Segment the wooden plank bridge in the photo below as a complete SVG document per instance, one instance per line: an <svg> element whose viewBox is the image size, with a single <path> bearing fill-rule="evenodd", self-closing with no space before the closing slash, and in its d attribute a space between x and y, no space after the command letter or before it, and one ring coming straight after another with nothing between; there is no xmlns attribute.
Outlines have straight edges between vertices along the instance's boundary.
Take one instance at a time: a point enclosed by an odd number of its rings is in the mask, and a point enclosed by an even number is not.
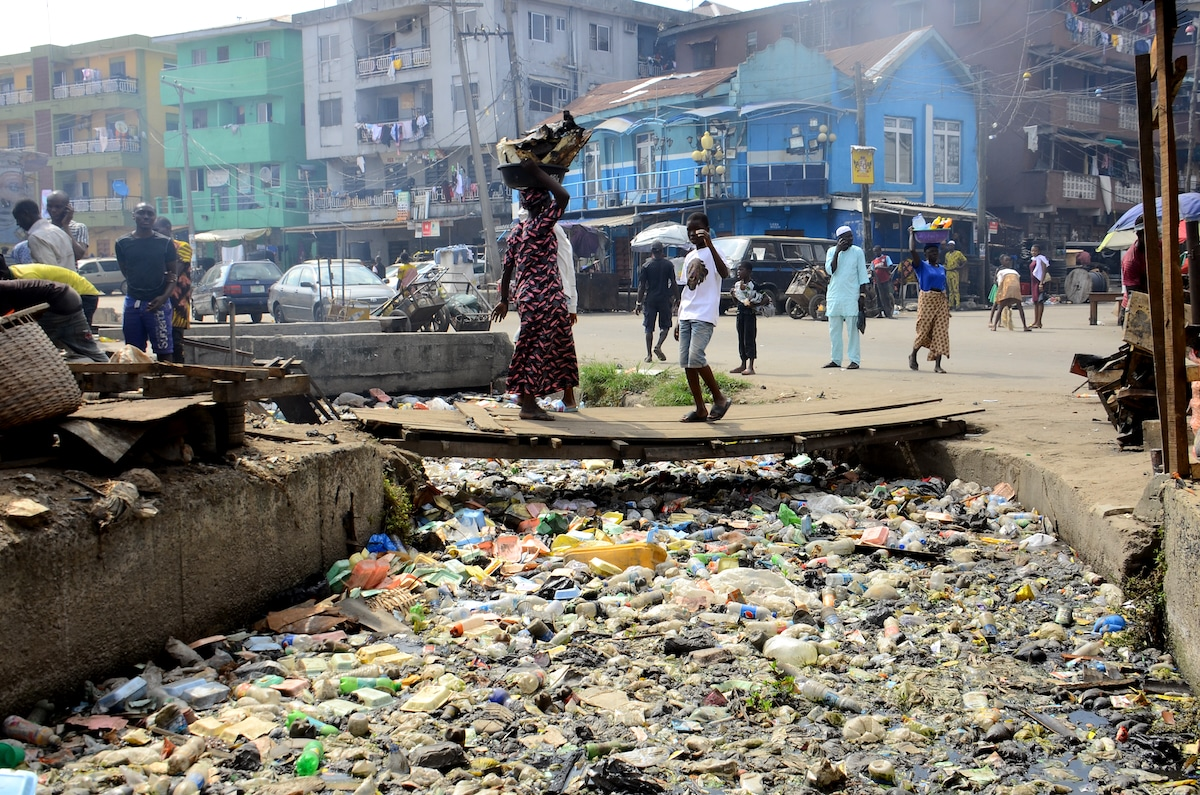
<svg viewBox="0 0 1200 795"><path fill-rule="evenodd" d="M365 428L385 442L430 457L468 457L514 459L611 459L618 465L625 461L669 461L855 448L962 435L967 425L959 416L984 411L978 406L946 404L936 397L922 400L865 402L824 400L776 404L735 404L725 418L715 423L680 423L685 407L587 408L578 413L554 414L554 422L521 420L515 408L487 407L465 401L455 404L459 411L367 409L355 411Z"/></svg>

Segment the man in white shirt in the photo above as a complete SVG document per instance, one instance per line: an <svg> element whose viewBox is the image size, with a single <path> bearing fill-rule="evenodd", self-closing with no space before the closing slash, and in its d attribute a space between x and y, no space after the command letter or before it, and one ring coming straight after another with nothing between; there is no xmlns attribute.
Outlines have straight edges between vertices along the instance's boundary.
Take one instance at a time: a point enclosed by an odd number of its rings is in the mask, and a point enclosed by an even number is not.
<svg viewBox="0 0 1200 795"><path fill-rule="evenodd" d="M577 290L573 247L566 232L560 224L556 223L553 228L557 244L557 260L570 319L572 326L577 323ZM565 407L565 412L572 413L579 410L573 386L567 386L564 390L563 402Z"/></svg>
<svg viewBox="0 0 1200 795"><path fill-rule="evenodd" d="M76 271L76 262L71 237L64 231L41 217L40 208L34 200L25 199L18 202L12 209L12 214L18 225L26 231L32 261L36 263L56 265Z"/></svg>
<svg viewBox="0 0 1200 795"><path fill-rule="evenodd" d="M730 272L712 241L707 214L693 213L687 221L688 237L695 247L686 257L682 273L677 278L677 283L683 286L674 337L680 342L680 359L696 408L681 418L682 422L716 421L724 417L732 403L721 391L711 368L707 363L705 351L713 333L720 312L721 280L729 277ZM706 407L700 381L708 387L713 399L711 410Z"/></svg>
<svg viewBox="0 0 1200 795"><path fill-rule="evenodd" d="M85 258L89 243L89 231L86 225L73 219L74 210L69 197L64 191L58 190L49 194L46 199L46 211L53 225L67 232L72 239L73 253L77 264L79 260Z"/></svg>

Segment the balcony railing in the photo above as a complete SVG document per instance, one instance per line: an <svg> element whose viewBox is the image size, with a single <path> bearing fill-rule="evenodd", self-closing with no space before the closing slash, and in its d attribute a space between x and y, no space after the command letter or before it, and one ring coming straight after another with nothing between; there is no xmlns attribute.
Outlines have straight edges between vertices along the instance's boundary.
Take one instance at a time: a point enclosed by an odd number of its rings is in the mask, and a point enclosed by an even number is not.
<svg viewBox="0 0 1200 795"><path fill-rule="evenodd" d="M1142 202L1142 188L1140 184L1114 181L1114 196L1118 202L1130 204L1136 204Z"/></svg>
<svg viewBox="0 0 1200 795"><path fill-rule="evenodd" d="M55 156L59 157L103 153L135 153L140 152L140 140L133 138L108 138L55 144Z"/></svg>
<svg viewBox="0 0 1200 795"><path fill-rule="evenodd" d="M360 144L370 146L390 146L415 142L433 134L433 114L423 114L417 118L359 123L355 125L357 138ZM420 124L421 118L425 121L425 125Z"/></svg>
<svg viewBox="0 0 1200 795"><path fill-rule="evenodd" d="M423 47L404 50L397 50L357 59L357 74L359 78L366 78L392 72L431 66L431 48Z"/></svg>
<svg viewBox="0 0 1200 795"><path fill-rule="evenodd" d="M1094 200L1097 195L1097 179L1090 175L1067 172L1063 175L1062 194L1064 198L1071 199Z"/></svg>
<svg viewBox="0 0 1200 795"><path fill-rule="evenodd" d="M73 199L71 205L76 213L101 212L118 212L128 209L132 210L136 203L134 199L126 197Z"/></svg>
<svg viewBox="0 0 1200 795"><path fill-rule="evenodd" d="M1072 96L1067 99L1066 117L1068 122L1090 124L1098 124L1100 119L1100 101L1096 99Z"/></svg>
<svg viewBox="0 0 1200 795"><path fill-rule="evenodd" d="M314 192L309 194L309 212L315 212L320 211L366 209L381 207L395 207L395 191L385 191L380 193L352 195L322 192Z"/></svg>
<svg viewBox="0 0 1200 795"><path fill-rule="evenodd" d="M33 94L32 90L11 90L13 91L0 92L0 106L4 106L31 103L33 100Z"/></svg>
<svg viewBox="0 0 1200 795"><path fill-rule="evenodd" d="M1138 108L1134 105L1125 105L1123 104L1119 106L1119 128L1129 130L1138 130Z"/></svg>
<svg viewBox="0 0 1200 795"><path fill-rule="evenodd" d="M135 78L118 77L59 85L53 87L53 99L64 99L103 94L117 93L138 94L138 82Z"/></svg>

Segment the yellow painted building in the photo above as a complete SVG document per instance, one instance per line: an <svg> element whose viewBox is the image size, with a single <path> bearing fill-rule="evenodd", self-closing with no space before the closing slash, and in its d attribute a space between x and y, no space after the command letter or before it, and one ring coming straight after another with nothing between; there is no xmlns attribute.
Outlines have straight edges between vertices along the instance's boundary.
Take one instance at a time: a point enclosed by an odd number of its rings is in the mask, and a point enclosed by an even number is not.
<svg viewBox="0 0 1200 795"><path fill-rule="evenodd" d="M0 172L0 245L14 243L10 203L23 197L38 198L54 188L66 191L73 201L76 219L89 227L91 244L88 255L111 255L115 239L132 229L132 208L142 200L151 203L167 194L167 176L163 153L164 134L178 125L177 113L162 105L159 79L165 65L174 66L174 46L158 44L145 36L133 35L69 46L40 45L25 53L0 57L0 143L7 147Z"/></svg>

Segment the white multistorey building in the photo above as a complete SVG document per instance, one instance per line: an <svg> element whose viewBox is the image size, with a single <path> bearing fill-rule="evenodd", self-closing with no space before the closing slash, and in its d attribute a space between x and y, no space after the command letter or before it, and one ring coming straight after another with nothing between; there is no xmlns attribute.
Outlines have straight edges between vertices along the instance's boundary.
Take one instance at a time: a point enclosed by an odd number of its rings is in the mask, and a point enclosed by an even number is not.
<svg viewBox="0 0 1200 795"><path fill-rule="evenodd" d="M433 4L400 0L354 0L293 17L303 30L307 159L325 163L327 180L311 184L308 198L314 246L318 255L382 256L390 263L401 252L481 241L479 194L490 189L498 223L509 221L511 197L493 167L494 142L551 118L581 94L602 83L670 72L674 54L659 49L659 31L698 17L646 3L617 0L599 6L539 0L488 0L459 2L455 21L449 2ZM475 174L463 88L465 73L473 99L487 175ZM460 66L455 31L463 33L467 64Z"/></svg>

